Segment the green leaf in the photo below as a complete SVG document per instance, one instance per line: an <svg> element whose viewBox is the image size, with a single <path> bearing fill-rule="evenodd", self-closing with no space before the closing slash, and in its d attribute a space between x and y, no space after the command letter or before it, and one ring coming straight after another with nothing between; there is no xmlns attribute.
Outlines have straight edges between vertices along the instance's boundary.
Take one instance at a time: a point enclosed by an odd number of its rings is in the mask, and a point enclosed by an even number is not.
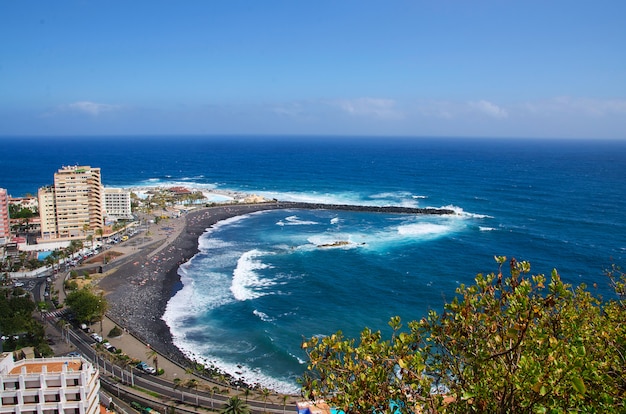
<svg viewBox="0 0 626 414"><path fill-rule="evenodd" d="M463 400L468 400L474 397L475 395L476 394L468 391L464 391L462 397Z"/></svg>
<svg viewBox="0 0 626 414"><path fill-rule="evenodd" d="M585 394L586 390L586 387L582 378L578 377L572 380L574 387L580 394Z"/></svg>

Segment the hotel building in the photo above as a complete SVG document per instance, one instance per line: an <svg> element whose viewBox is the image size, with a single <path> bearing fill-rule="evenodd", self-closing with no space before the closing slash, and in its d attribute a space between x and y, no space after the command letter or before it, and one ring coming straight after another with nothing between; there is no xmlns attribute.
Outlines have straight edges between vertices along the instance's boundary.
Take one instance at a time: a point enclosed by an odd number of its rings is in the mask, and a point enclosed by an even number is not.
<svg viewBox="0 0 626 414"><path fill-rule="evenodd" d="M99 392L100 386L98 369L89 362L79 357L74 357L31 359L14 360L12 353L5 353L0 356L0 414L95 414L99 412Z"/></svg>
<svg viewBox="0 0 626 414"><path fill-rule="evenodd" d="M9 210L9 197L6 189L0 188L0 245L7 243L10 237Z"/></svg>
<svg viewBox="0 0 626 414"><path fill-rule="evenodd" d="M39 203L39 210L41 221L41 236L42 240L80 238L85 237L85 228L92 230L104 227L103 208L103 191L101 180L100 168L94 168L87 166L70 166L61 168L54 176L54 185L40 188L38 193Z"/></svg>
<svg viewBox="0 0 626 414"><path fill-rule="evenodd" d="M131 199L130 192L117 188L104 188L104 209L107 216L115 220L130 220L133 218L131 208Z"/></svg>

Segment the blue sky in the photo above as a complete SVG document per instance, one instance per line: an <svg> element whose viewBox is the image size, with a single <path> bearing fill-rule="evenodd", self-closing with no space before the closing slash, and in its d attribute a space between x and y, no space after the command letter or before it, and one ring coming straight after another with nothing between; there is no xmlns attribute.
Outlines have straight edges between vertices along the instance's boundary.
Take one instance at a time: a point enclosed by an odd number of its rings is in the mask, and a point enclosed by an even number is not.
<svg viewBox="0 0 626 414"><path fill-rule="evenodd" d="M82 0L34 1L0 1L0 135L219 134L286 134L604 138L626 139L626 1L616 1L394 0L277 1L273 0L101 1Z"/></svg>

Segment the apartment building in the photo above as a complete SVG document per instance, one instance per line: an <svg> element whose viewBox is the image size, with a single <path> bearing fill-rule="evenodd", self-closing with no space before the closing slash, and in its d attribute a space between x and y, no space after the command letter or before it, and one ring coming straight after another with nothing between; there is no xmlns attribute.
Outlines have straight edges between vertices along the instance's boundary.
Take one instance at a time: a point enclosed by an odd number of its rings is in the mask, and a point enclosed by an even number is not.
<svg viewBox="0 0 626 414"><path fill-rule="evenodd" d="M104 208L106 216L114 220L128 220L132 219L131 200L130 192L119 188L104 188Z"/></svg>
<svg viewBox="0 0 626 414"><path fill-rule="evenodd" d="M6 189L0 188L0 245L5 244L9 241L10 235L9 210L9 197Z"/></svg>
<svg viewBox="0 0 626 414"><path fill-rule="evenodd" d="M100 386L98 369L89 362L79 357L73 357L30 359L15 361L12 353L2 353L0 357L0 414L95 414L99 412L99 392Z"/></svg>
<svg viewBox="0 0 626 414"><path fill-rule="evenodd" d="M103 207L103 192L100 169L87 166L64 166L54 174L54 185L40 188L38 193L39 205L39 212L41 220L41 238L44 240L60 238L64 239L85 237L86 230L95 230L104 226Z"/></svg>

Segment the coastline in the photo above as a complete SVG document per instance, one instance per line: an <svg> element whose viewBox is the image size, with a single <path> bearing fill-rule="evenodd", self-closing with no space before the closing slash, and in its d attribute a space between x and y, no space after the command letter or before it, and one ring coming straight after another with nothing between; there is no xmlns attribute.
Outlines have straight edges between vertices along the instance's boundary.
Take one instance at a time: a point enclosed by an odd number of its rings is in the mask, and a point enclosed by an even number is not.
<svg viewBox="0 0 626 414"><path fill-rule="evenodd" d="M152 242L126 258L125 262L101 279L97 286L105 292L109 307L107 314L110 318L145 342L161 354L178 363L188 365L189 360L173 342L173 338L168 326L162 318L165 312L167 304L173 295L182 287L177 268L198 253L198 239L211 226L220 221L233 217L263 210L285 208L275 202L265 204L245 204L200 208L174 220L183 220L181 232L173 239L169 235L163 240ZM161 228L171 228L166 220Z"/></svg>
<svg viewBox="0 0 626 414"><path fill-rule="evenodd" d="M168 219L154 225L148 230L156 232L148 236L136 236L152 238L140 247L125 247L127 254L109 265L113 269L98 282L98 287L104 291L109 305L107 316L121 327L130 332L164 356L183 366L189 366L196 362L192 360L175 345L169 327L162 318L165 313L168 302L182 286L178 272L179 267L199 252L199 239L212 225L229 218L259 211L282 209L319 209L410 214L454 214L453 210L439 209L423 209L396 207L380 207L289 202L275 202L254 204L231 204L220 206L198 208L178 218ZM232 378L230 382L234 385L246 385L243 379ZM205 367L210 371L216 367Z"/></svg>

